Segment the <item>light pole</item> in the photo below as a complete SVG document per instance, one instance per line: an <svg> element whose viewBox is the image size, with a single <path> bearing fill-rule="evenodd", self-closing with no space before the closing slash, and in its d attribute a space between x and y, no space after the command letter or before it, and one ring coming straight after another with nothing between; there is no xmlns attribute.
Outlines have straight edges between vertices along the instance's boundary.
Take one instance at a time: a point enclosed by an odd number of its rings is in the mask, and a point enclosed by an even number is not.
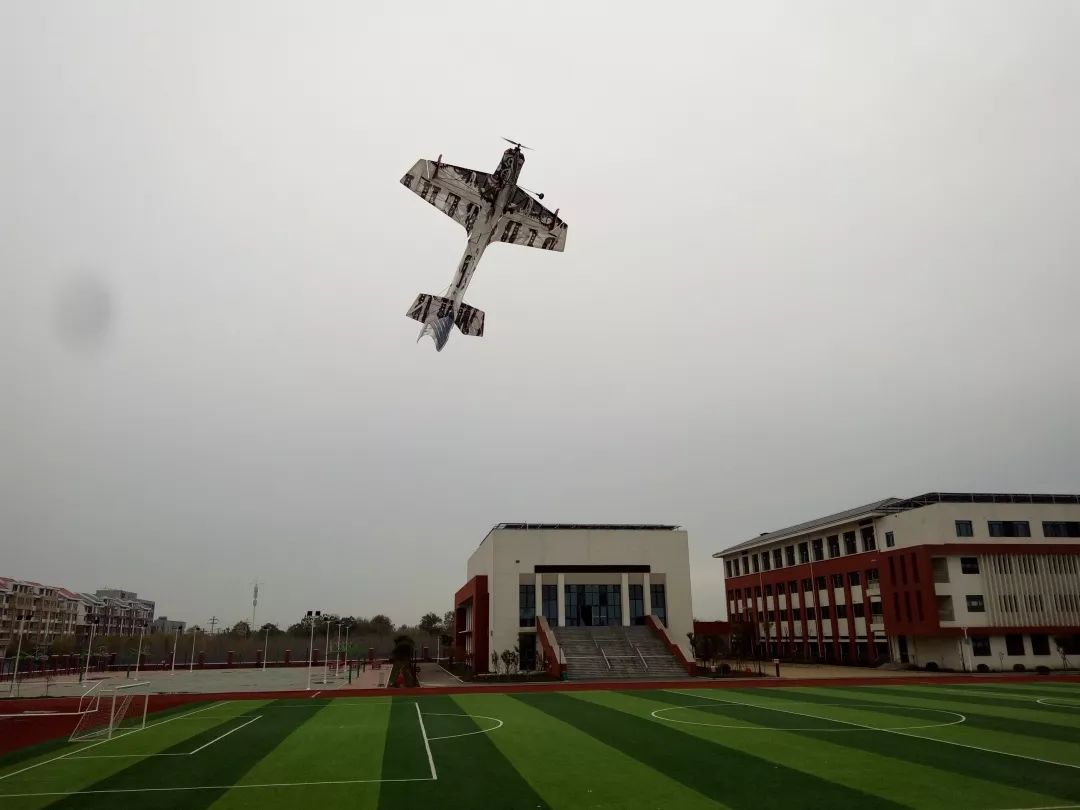
<svg viewBox="0 0 1080 810"><path fill-rule="evenodd" d="M88 677L88 673L90 662L90 657L92 653L92 646L96 628L100 620L100 617L88 617L87 621L90 625L91 629L87 647L85 667L82 680L85 681Z"/></svg>
<svg viewBox="0 0 1080 810"><path fill-rule="evenodd" d="M175 668L177 648L179 639L180 631L179 625L178 627L177 625L175 634L173 651L172 651L171 674L175 674Z"/></svg>
<svg viewBox="0 0 1080 810"><path fill-rule="evenodd" d="M193 638L192 643L192 649L190 658L189 663L189 672L192 672L193 670L195 651L196 639L198 631L197 627L192 629Z"/></svg>
<svg viewBox="0 0 1080 810"><path fill-rule="evenodd" d="M307 685L307 690L311 690L311 677L313 649L313 642L315 623L316 620L321 617L321 611L312 611L308 610L307 615L310 625L309 652L308 662Z"/></svg>
<svg viewBox="0 0 1080 810"><path fill-rule="evenodd" d="M136 664L135 673L137 679L139 672L141 661L141 651L145 634L146 624L145 619L141 621L140 633Z"/></svg>
<svg viewBox="0 0 1080 810"><path fill-rule="evenodd" d="M324 657L324 670L323 685L326 685L328 672L328 657L330 629L330 622L326 621L326 633Z"/></svg>
<svg viewBox="0 0 1080 810"><path fill-rule="evenodd" d="M17 683L19 663L21 655L21 647L23 636L25 620L33 617L33 611L18 614L20 623L19 630L19 638L17 647L17 651L15 659L15 665L11 687L9 689L9 694L13 693L17 693Z"/></svg>
<svg viewBox="0 0 1080 810"><path fill-rule="evenodd" d="M339 622L338 627L336 644L335 661L336 665L340 662L341 646L341 622Z"/></svg>
<svg viewBox="0 0 1080 810"><path fill-rule="evenodd" d="M344 654L346 667L349 672L351 677L351 670L348 655L348 638L351 625L347 625L346 628L345 643L345 647Z"/></svg>
<svg viewBox="0 0 1080 810"><path fill-rule="evenodd" d="M268 639L269 631L269 622L266 627L264 640L263 671L265 672L267 668Z"/></svg>

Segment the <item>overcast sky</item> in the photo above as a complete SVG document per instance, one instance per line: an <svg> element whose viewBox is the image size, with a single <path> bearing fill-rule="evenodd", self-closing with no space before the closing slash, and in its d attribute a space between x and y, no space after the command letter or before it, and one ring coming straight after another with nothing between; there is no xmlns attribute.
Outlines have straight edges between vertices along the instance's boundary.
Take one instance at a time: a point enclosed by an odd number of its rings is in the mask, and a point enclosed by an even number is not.
<svg viewBox="0 0 1080 810"><path fill-rule="evenodd" d="M250 614L251 581L263 581L259 620L291 621L308 608L410 621L449 608L469 555L495 522L679 522L690 531L696 616L722 616L722 567L710 554L754 534L876 499L938 490L1080 492L1078 309L1080 298L1080 5L1073 2L677 3L522 3L0 2L0 574L90 590L110 584L157 600L159 613L204 624L212 613L229 623ZM464 231L397 184L419 156L492 171L506 135L532 145L521 178L570 224L565 254L497 244L486 253L465 299L488 313L483 339L455 335L440 355L403 314L417 293L444 290L465 245Z"/></svg>

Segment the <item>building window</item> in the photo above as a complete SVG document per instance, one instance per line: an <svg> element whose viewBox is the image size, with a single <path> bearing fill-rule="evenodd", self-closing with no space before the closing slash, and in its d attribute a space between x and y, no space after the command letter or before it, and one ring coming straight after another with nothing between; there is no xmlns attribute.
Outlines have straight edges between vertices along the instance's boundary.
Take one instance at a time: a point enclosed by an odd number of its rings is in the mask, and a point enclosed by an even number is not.
<svg viewBox="0 0 1080 810"><path fill-rule="evenodd" d="M558 617L557 595L558 591L557 585L542 585L542 608L543 616L547 619L549 623L557 625Z"/></svg>
<svg viewBox="0 0 1080 810"><path fill-rule="evenodd" d="M834 558L840 556L839 537L836 535L832 535L827 538L829 557Z"/></svg>
<svg viewBox="0 0 1080 810"><path fill-rule="evenodd" d="M1045 634L1031 634L1030 638L1032 650L1032 654L1038 656L1046 656L1050 655L1049 635Z"/></svg>
<svg viewBox="0 0 1080 810"><path fill-rule="evenodd" d="M855 532L846 532L843 534L844 546L844 550L845 554L853 554L857 553L856 540Z"/></svg>
<svg viewBox="0 0 1080 810"><path fill-rule="evenodd" d="M983 595L967 595L966 598L967 610L970 612L985 612L985 607Z"/></svg>
<svg viewBox="0 0 1080 810"><path fill-rule="evenodd" d="M754 596L760 598L762 595L762 589L760 585L754 587Z"/></svg>
<svg viewBox="0 0 1080 810"><path fill-rule="evenodd" d="M793 595L798 593L799 589L797 580L792 580L788 582L788 593Z"/></svg>
<svg viewBox="0 0 1080 810"><path fill-rule="evenodd" d="M821 605L820 608L820 616L822 620L826 620L830 618L830 607L827 605Z"/></svg>
<svg viewBox="0 0 1080 810"><path fill-rule="evenodd" d="M1042 612L1044 608L1043 598L1042 594L1028 594L1026 597L1027 606L1029 611L1036 612Z"/></svg>
<svg viewBox="0 0 1080 810"><path fill-rule="evenodd" d="M782 549L777 548L772 551L773 557L773 564L775 568L779 569L783 567L783 562Z"/></svg>
<svg viewBox="0 0 1080 810"><path fill-rule="evenodd" d="M979 569L978 558L974 557L961 557L960 561L961 565L961 572L964 574L979 574Z"/></svg>
<svg viewBox="0 0 1080 810"><path fill-rule="evenodd" d="M639 584L629 584L630 618L631 624L638 625L644 624L644 617L645 613L644 604L643 585Z"/></svg>
<svg viewBox="0 0 1080 810"><path fill-rule="evenodd" d="M650 584L652 613L666 626L666 596L664 584Z"/></svg>
<svg viewBox="0 0 1080 810"><path fill-rule="evenodd" d="M988 529L990 537L1030 537L1030 527L1028 521L988 521Z"/></svg>
<svg viewBox="0 0 1080 810"><path fill-rule="evenodd" d="M824 590L827 588L827 584L825 576L817 576L815 579L817 590Z"/></svg>
<svg viewBox="0 0 1080 810"><path fill-rule="evenodd" d="M810 561L809 552L809 547L807 542L803 542L798 544L799 552L799 558L801 563L807 563Z"/></svg>
<svg viewBox="0 0 1080 810"><path fill-rule="evenodd" d="M815 608L812 606L807 606L805 610L807 620L810 621L815 620Z"/></svg>
<svg viewBox="0 0 1080 810"><path fill-rule="evenodd" d="M973 635L970 637L972 652L973 656L981 657L990 656L991 652L990 640L988 636L978 635Z"/></svg>
<svg viewBox="0 0 1080 810"><path fill-rule="evenodd" d="M1007 656L1021 656L1025 655L1023 636L1019 634L1007 634L1005 638Z"/></svg>
<svg viewBox="0 0 1080 810"><path fill-rule="evenodd" d="M812 541L813 555L814 561L821 561L824 559L823 546L823 540L819 538Z"/></svg>
<svg viewBox="0 0 1080 810"><path fill-rule="evenodd" d="M955 520L955 532L957 537L973 537L973 524L971 520Z"/></svg>
<svg viewBox="0 0 1080 810"><path fill-rule="evenodd" d="M732 564L731 560L725 560L725 572L727 578L732 578L733 575L732 570Z"/></svg>
<svg viewBox="0 0 1080 810"><path fill-rule="evenodd" d="M794 546L787 546L784 551L785 551L786 565L790 566L794 566L796 563Z"/></svg>
<svg viewBox="0 0 1080 810"><path fill-rule="evenodd" d="M802 612L801 608L793 608L792 615L793 621L801 621L802 616Z"/></svg>
<svg viewBox="0 0 1080 810"><path fill-rule="evenodd" d="M785 582L778 582L776 585L776 594L785 594Z"/></svg>
<svg viewBox="0 0 1080 810"><path fill-rule="evenodd" d="M752 557L752 565L753 573L759 573L760 569L759 568L759 562L757 554L753 554Z"/></svg>
<svg viewBox="0 0 1080 810"><path fill-rule="evenodd" d="M749 565L748 558L744 555L741 559L742 575L749 575Z"/></svg>
<svg viewBox="0 0 1080 810"><path fill-rule="evenodd" d="M773 588L772 584L766 584L764 587L764 595L768 597L773 595Z"/></svg>
<svg viewBox="0 0 1080 810"><path fill-rule="evenodd" d="M861 532L864 551L871 551L876 549L876 542L873 526L861 528Z"/></svg>
<svg viewBox="0 0 1080 810"><path fill-rule="evenodd" d="M519 627L532 627L535 623L535 584L519 584Z"/></svg>
<svg viewBox="0 0 1080 810"><path fill-rule="evenodd" d="M853 571L848 573L848 581L850 586L858 586L860 583L860 575L858 571Z"/></svg>
<svg viewBox="0 0 1080 810"><path fill-rule="evenodd" d="M1073 538L1080 538L1080 521L1044 521L1042 524L1044 537Z"/></svg>
<svg viewBox="0 0 1080 810"><path fill-rule="evenodd" d="M882 603L879 601L872 601L870 604L872 617L879 617L883 615Z"/></svg>
<svg viewBox="0 0 1080 810"><path fill-rule="evenodd" d="M886 547L890 548L895 547L895 542L894 533L891 531L887 531L885 534L885 541Z"/></svg>
<svg viewBox="0 0 1080 810"><path fill-rule="evenodd" d="M802 581L802 591L813 591L813 581L809 578L804 578Z"/></svg>
<svg viewBox="0 0 1080 810"><path fill-rule="evenodd" d="M847 619L847 608L846 604L836 604L836 619Z"/></svg>
<svg viewBox="0 0 1080 810"><path fill-rule="evenodd" d="M763 570L767 571L771 570L771 566L769 553L767 551L761 553L761 562Z"/></svg>
<svg viewBox="0 0 1080 810"><path fill-rule="evenodd" d="M844 588L844 578L842 574L834 574L831 576L832 584L833 588Z"/></svg>
<svg viewBox="0 0 1080 810"><path fill-rule="evenodd" d="M865 606L863 603L859 602L853 604L853 618L863 618L865 615Z"/></svg>

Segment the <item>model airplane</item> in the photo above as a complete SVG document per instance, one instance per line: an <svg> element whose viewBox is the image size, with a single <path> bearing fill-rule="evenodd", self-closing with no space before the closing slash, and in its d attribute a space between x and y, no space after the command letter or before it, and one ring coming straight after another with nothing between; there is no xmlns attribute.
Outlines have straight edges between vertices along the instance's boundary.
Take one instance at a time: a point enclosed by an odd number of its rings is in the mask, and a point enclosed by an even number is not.
<svg viewBox="0 0 1080 810"><path fill-rule="evenodd" d="M505 151L495 172L491 174L443 163L441 154L436 161L420 159L400 181L403 185L462 225L468 234L467 246L449 287L442 296L420 293L407 312L407 316L423 324L418 340L425 335L431 335L439 352L446 344L455 324L464 335L483 336L485 313L463 302L464 293L487 246L494 240L548 250L563 251L568 227L558 216L558 209L553 213L543 206L531 193L515 184L525 161L521 144L509 140L513 147Z"/></svg>

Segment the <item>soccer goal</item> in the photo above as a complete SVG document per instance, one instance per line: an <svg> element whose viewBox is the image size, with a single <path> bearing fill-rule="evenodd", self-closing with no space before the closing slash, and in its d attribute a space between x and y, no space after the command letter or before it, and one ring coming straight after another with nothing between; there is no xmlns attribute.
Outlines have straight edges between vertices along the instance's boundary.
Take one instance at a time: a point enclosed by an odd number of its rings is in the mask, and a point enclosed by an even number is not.
<svg viewBox="0 0 1080 810"><path fill-rule="evenodd" d="M96 684L80 698L79 719L68 741L81 741L103 739L110 739L115 735L138 730L145 727L150 684L147 680L108 688L98 689Z"/></svg>

